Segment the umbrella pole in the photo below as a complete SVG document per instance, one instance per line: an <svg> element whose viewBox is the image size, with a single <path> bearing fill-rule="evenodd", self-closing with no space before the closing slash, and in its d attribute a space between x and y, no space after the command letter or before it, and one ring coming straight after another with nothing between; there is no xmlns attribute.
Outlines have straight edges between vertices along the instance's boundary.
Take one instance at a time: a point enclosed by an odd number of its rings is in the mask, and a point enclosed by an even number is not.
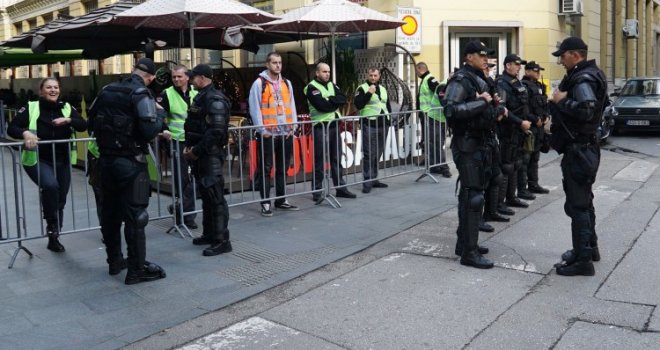
<svg viewBox="0 0 660 350"><path fill-rule="evenodd" d="M332 26L331 31L331 61L332 67L332 80L336 85L336 71L335 44L335 26Z"/></svg>
<svg viewBox="0 0 660 350"><path fill-rule="evenodd" d="M196 62L196 57L194 39L194 26L195 24L192 18L192 14L188 12L189 33L190 38L191 58L191 62L190 66L191 68L195 66Z"/></svg>

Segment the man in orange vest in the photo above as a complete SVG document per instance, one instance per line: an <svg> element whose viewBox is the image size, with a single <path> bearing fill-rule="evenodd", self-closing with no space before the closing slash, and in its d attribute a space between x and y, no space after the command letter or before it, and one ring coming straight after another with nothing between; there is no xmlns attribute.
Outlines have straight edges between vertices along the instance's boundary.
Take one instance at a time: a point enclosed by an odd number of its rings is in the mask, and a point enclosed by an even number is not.
<svg viewBox="0 0 660 350"><path fill-rule="evenodd" d="M268 217L273 215L270 198L270 173L274 164L275 166L276 196L283 197L286 193L286 171L290 163L293 152L293 134L297 117L292 86L289 80L281 76L282 62L281 55L275 52L267 54L266 68L253 83L249 95L249 111L254 125L259 127L257 131L257 170L255 174L255 188L259 189L262 200L261 205L261 215ZM277 198L275 202L275 208L282 210L298 210L299 208L289 203L286 198ZM273 152L275 156L275 164L273 162Z"/></svg>

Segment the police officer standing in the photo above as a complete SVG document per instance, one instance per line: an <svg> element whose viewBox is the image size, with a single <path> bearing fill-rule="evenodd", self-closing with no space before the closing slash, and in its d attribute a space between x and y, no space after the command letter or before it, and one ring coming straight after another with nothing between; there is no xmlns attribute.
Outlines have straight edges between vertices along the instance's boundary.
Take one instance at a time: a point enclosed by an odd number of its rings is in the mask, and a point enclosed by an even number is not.
<svg viewBox="0 0 660 350"><path fill-rule="evenodd" d="M117 275L124 267L128 268L124 284L132 284L164 278L166 273L160 266L146 261L146 242L144 229L148 222L149 217L146 209L149 203L150 191L150 183L147 167L148 142L155 138L161 130L163 123L163 113L158 113L156 103L147 87L155 78L156 67L152 59L142 58L137 63L130 77L106 86L101 91L90 109L90 119L94 124L94 132L100 152L101 182L103 194L102 225L101 229L106 249L110 275ZM120 229L123 221L124 225L124 233L127 246L127 262L122 258L121 243Z"/></svg>
<svg viewBox="0 0 660 350"><path fill-rule="evenodd" d="M316 68L316 77L303 89L309 105L311 121L313 121L314 145L314 191L322 188L325 171L324 156L323 152L324 148L323 143L327 137L328 141L331 175L334 186L337 187L336 196L346 198L356 198L356 195L347 189L343 177L343 168L340 161L341 149L341 141L337 122L331 122L339 119L341 115L339 108L346 104L347 98L339 88L330 79L330 67L324 63L319 63ZM313 199L316 203L321 200L323 195L319 192L313 194ZM324 136L326 128L329 132Z"/></svg>
<svg viewBox="0 0 660 350"><path fill-rule="evenodd" d="M458 201L459 226L457 231L458 237L455 252L461 254L460 264L487 269L493 267L493 262L483 256L487 251L478 247L479 224L484 206L484 189L486 185L485 172L489 165L485 163L485 144L487 135L497 113L492 103L493 97L489 91L483 71L487 66L488 55L495 52L478 41L470 41L463 50L465 63L448 82L444 102L446 119L453 131L451 146L453 158L459 173L460 189Z"/></svg>
<svg viewBox="0 0 660 350"><path fill-rule="evenodd" d="M504 200L506 206L526 208L528 204L517 198L534 199L535 197L529 193L524 192L516 194L517 184L517 174L522 165L522 153L523 131L527 131L531 125L530 121L526 120L528 116L528 104L526 87L520 81L517 76L525 61L515 54L508 54L504 60L504 73L496 80L498 93L505 102L505 106L508 110L507 122L501 123L499 127L500 153L504 178L500 187L500 201Z"/></svg>
<svg viewBox="0 0 660 350"><path fill-rule="evenodd" d="M193 239L193 245L211 245L203 251L203 256L213 256L233 251L229 238L228 222L229 216L227 203L224 197L224 186L223 167L228 139L228 126L231 103L223 93L215 89L212 82L213 72L210 66L200 63L189 72L194 87L198 92L191 105L184 126L186 137L186 146L183 151L183 156L191 163L193 175L199 185L202 202L202 220L203 231L201 237Z"/></svg>
<svg viewBox="0 0 660 350"><path fill-rule="evenodd" d="M419 91L418 101L419 107L424 113L422 125L427 124L429 138L428 143L429 149L425 149L430 159L429 166L433 166L430 170L431 173L439 174L449 179L452 175L446 162L446 156L444 148L446 137L446 122L444 114L441 108L440 100L441 88L441 83L429 73L427 63L421 62L416 64L416 71L418 78L422 79Z"/></svg>
<svg viewBox="0 0 660 350"><path fill-rule="evenodd" d="M573 276L578 275L593 276L595 273L592 261L599 261L600 257L595 229L595 214L592 187L595 180L600 160L600 151L598 139L596 135L606 98L607 86L606 77L593 60L587 60L588 47L579 37L568 37L552 55L559 57L567 72L557 89L553 92L550 105L550 111L553 119L551 145L558 153L563 155L561 166L564 190L566 197L565 212L571 219L571 225L573 249L562 256L564 263L559 265L556 269L558 275Z"/></svg>
<svg viewBox="0 0 660 350"><path fill-rule="evenodd" d="M174 206L170 205L167 210L172 214L176 210L175 221L177 225L181 225L181 209L185 212L189 212L194 211L194 192L191 180L189 176L189 166L187 161L182 155L182 151L185 145L185 139L184 124L187 117L187 112L193 98L197 95L197 91L190 86L187 67L179 65L172 68L171 75L173 85L164 90L157 100L162 107L167 111L166 124L173 140L175 163L173 171L173 183L174 191L181 200L181 203L177 202ZM198 227L194 220L197 214L188 214L183 218L183 222L189 229L195 229Z"/></svg>
<svg viewBox="0 0 660 350"><path fill-rule="evenodd" d="M361 124L363 161L363 176L364 180L362 192L366 194L370 192L372 188L388 188L387 184L383 183L376 179L378 175L378 165L380 158L383 153L385 144L385 131L389 124L389 113L391 113L391 107L386 88L380 84L380 72L378 68L373 67L368 69L368 78L366 82L362 84L357 88L354 100L355 107L359 110Z"/></svg>
<svg viewBox="0 0 660 350"><path fill-rule="evenodd" d="M528 192L540 194L548 194L549 190L540 186L538 173L540 154L540 150L545 136L543 127L548 115L547 106L547 102L548 98L545 91L545 86L540 79L540 71L545 70L540 65L533 61L529 61L525 66L525 75L522 79L523 83L527 88L529 98L530 116L530 120L532 123L530 130L534 136L534 150L528 155L527 168L522 170L519 174L526 174L526 181L522 180L522 186L527 188Z"/></svg>

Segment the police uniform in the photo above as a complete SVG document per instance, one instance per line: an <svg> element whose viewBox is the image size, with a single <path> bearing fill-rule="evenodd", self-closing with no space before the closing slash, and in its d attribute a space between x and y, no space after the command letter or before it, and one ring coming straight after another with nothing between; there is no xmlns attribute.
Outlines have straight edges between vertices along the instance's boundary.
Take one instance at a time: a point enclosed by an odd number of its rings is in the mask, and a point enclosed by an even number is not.
<svg viewBox="0 0 660 350"><path fill-rule="evenodd" d="M592 187L595 180L600 160L600 152L599 141L596 134L607 97L607 82L604 73L599 69L594 60L583 59L570 69L559 85L558 90L568 93L559 103L550 102L550 109L553 119L551 143L554 149L563 156L561 163L562 181L566 199L564 210L571 219L571 227L573 248L570 256L563 256L565 263L557 267L557 273L561 275L594 275L594 268L592 262L600 260L595 229L595 214ZM571 50L587 50L587 46L580 38L570 37L562 42L558 51L554 52L553 56L560 56L565 52Z"/></svg>
<svg viewBox="0 0 660 350"><path fill-rule="evenodd" d="M192 171L198 184L202 200L203 220L203 231L202 236L193 240L193 244L198 245L210 244L203 252L203 256L212 256L232 251L232 247L229 238L228 222L229 216L227 203L224 197L224 186L223 167L228 139L228 124L231 103L223 93L215 89L211 82L204 87L199 89L188 111L188 116L184 124L186 146L198 159L191 161ZM189 72L191 76L201 75L211 79L213 74L211 68L207 65L199 64Z"/></svg>
<svg viewBox="0 0 660 350"><path fill-rule="evenodd" d="M149 58L143 58L136 63L134 74L127 78L110 84L103 88L90 109L90 118L94 124L94 132L100 152L101 184L103 193L102 228L103 239L106 246L107 259L110 275L118 274L124 266L128 267L125 284L133 284L166 277L164 270L157 265L146 261L145 227L149 219L147 210L150 194L150 182L147 167L148 142L154 139L161 130L164 117L157 112L155 100L145 85L145 78L137 74L138 69L149 75L155 75L155 65ZM122 258L120 230L123 221L124 233L127 246L127 262Z"/></svg>
<svg viewBox="0 0 660 350"><path fill-rule="evenodd" d="M364 180L362 192L369 193L373 187L380 188L386 188L388 185L377 180L379 159L383 153L385 144L385 131L389 124L389 113L391 113L391 108L390 103L386 89L378 81L375 85L377 90L373 94L368 91L372 84L368 81L358 86L354 100L354 104L359 111L361 125L363 161L363 178Z"/></svg>
<svg viewBox="0 0 660 350"><path fill-rule="evenodd" d="M482 256L478 249L479 224L484 206L484 190L486 186L486 169L490 166L485 148L488 133L496 116L496 111L493 105L477 95L488 91L488 85L482 70L466 64L449 80L443 102L446 119L453 131L451 146L453 158L459 173L460 188L458 202L459 225L457 232L458 238L455 251L461 253L460 264L483 268L492 268L494 263ZM478 41L470 41L463 52L464 56L471 54L477 54L484 56L493 52Z"/></svg>
<svg viewBox="0 0 660 350"><path fill-rule="evenodd" d="M347 99L341 90L331 81L325 82L315 79L304 88L304 93L309 104L310 116L313 123L314 143L314 190L318 190L322 188L325 171L324 166L323 142L327 137L328 141L328 150L330 165L330 172L333 184L337 188L336 193L337 197L354 198L357 196L344 187L346 184L343 177L343 169L340 158L341 154L341 140L337 121L341 116L339 109L346 103ZM315 193L313 197L313 201L319 201L322 197L321 193ZM327 128L327 134L324 133Z"/></svg>
<svg viewBox="0 0 660 350"><path fill-rule="evenodd" d="M176 148L174 152L175 158L175 167L173 170L173 181L175 193L180 197L182 201L181 205L184 212L190 212L195 210L194 201L194 192L191 179L188 175L189 167L188 161L182 155L182 151L185 144L185 139L184 124L187 117L187 111L193 99L198 93L189 85L186 92L175 86L171 86L164 90L159 97L158 101L167 112L167 116L166 120L168 129L172 135L173 144ZM187 227L195 229L197 226L194 221L196 214L188 214L182 219ZM181 223L181 215L179 207L179 202L174 209L169 207L170 213L177 212L175 219L177 224ZM179 183L181 187L179 190Z"/></svg>
<svg viewBox="0 0 660 350"><path fill-rule="evenodd" d="M526 87L528 92L530 113L530 120L532 123L530 130L534 137L534 146L533 151L529 154L529 158L526 170L527 180L524 184L530 192L544 194L550 191L540 186L538 172L541 147L544 141L545 135L543 124L546 120L548 114L546 89L544 83L526 76L522 78L522 82ZM530 60L525 67L525 70L533 70L537 72L544 69L535 62ZM537 123L540 119L543 125L538 128Z"/></svg>
<svg viewBox="0 0 660 350"><path fill-rule="evenodd" d="M500 124L498 135L500 142L500 151L503 176L502 186L500 186L500 196L499 200L508 206L526 208L528 204L520 200L516 194L518 182L518 171L522 167L523 159L522 147L523 139L523 133L520 128L522 121L527 119L529 109L526 88L517 77L512 76L505 71L496 81L497 85L498 94L505 99L505 106L508 110L507 122ZM516 54L511 54L505 57L504 64L517 61L524 63ZM524 196L524 193L520 198L533 199L531 196Z"/></svg>
<svg viewBox="0 0 660 350"><path fill-rule="evenodd" d="M490 161L490 166L485 169L487 185L484 196L485 198L485 205L483 215L483 221L509 222L510 219L501 215L499 211L502 210L499 206L499 194L500 186L502 186L504 177L501 170L500 144L497 136L497 132L499 123L494 119L486 135L485 150L487 153L487 157ZM485 76L485 80L488 85L488 90L493 96L496 92L496 82L489 76ZM481 222L480 231L494 232L494 228ZM504 114L504 107L496 103L496 115ZM503 210L506 214L513 215L512 211Z"/></svg>

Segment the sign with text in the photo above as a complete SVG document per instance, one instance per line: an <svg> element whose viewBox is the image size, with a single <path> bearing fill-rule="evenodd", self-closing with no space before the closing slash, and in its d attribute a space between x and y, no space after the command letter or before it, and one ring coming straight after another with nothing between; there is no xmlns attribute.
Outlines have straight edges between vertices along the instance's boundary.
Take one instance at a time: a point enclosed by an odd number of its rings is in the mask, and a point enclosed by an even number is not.
<svg viewBox="0 0 660 350"><path fill-rule="evenodd" d="M413 7L397 7L397 18L406 23L396 30L396 43L406 49L411 53L421 53L422 46L421 25L421 8ZM397 48L397 52L402 51Z"/></svg>

